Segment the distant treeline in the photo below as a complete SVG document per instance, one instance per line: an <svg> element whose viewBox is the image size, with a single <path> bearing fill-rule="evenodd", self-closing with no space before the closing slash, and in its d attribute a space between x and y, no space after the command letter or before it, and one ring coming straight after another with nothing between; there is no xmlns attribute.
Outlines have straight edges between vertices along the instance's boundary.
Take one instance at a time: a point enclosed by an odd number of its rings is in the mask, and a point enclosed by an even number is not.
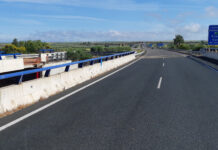
<svg viewBox="0 0 218 150"><path fill-rule="evenodd" d="M173 44L169 44L167 47L167 48L172 49L178 49L189 50L198 51L203 48L207 48L207 46L206 45L201 43L195 44L181 43L183 44L178 45L180 46L176 46Z"/></svg>
<svg viewBox="0 0 218 150"><path fill-rule="evenodd" d="M106 52L110 52L114 53L121 52L131 51L131 47L126 46L124 47L108 47L94 46L96 47L91 47L91 52L94 53L99 53L100 54Z"/></svg>
<svg viewBox="0 0 218 150"><path fill-rule="evenodd" d="M38 53L40 49L47 49L51 48L49 44L45 42L39 41L41 40L31 41L32 40L24 41L19 41L16 39L15 38L11 44L7 44L1 49L6 53Z"/></svg>
<svg viewBox="0 0 218 150"><path fill-rule="evenodd" d="M67 48L68 56L69 59L74 60L80 60L89 59L95 56L100 56L104 55L108 53L115 53L122 52L131 51L131 47L109 47L97 46L93 46L95 47L87 48Z"/></svg>
<svg viewBox="0 0 218 150"><path fill-rule="evenodd" d="M198 51L203 48L207 48L209 46L205 45L208 43L206 41L192 42L185 42L185 41L182 35L176 35L172 42L169 43L164 45L162 48L172 49L176 49L189 50ZM160 41L159 43L161 43Z"/></svg>
<svg viewBox="0 0 218 150"><path fill-rule="evenodd" d="M89 43L91 42L83 43L51 43L51 46L49 43L43 42L39 40L34 41L30 40L26 41L19 41L15 38L12 42L11 44L7 44L2 47L2 50L6 53L38 53L40 49L53 49L56 51L67 51L67 53L68 59L73 60L82 60L104 55L106 55L109 53L117 53L122 52L131 51L131 47L127 45L132 45L135 43L122 43L124 42L118 43L120 42L112 43ZM78 46L83 46L84 47L80 47Z"/></svg>

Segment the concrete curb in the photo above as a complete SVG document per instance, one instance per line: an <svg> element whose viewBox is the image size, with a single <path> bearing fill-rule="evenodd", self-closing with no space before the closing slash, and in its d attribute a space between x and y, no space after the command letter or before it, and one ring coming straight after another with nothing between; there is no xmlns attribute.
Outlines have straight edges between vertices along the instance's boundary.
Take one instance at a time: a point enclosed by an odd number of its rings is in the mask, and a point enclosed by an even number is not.
<svg viewBox="0 0 218 150"><path fill-rule="evenodd" d="M140 53L136 53L135 56L137 57L142 55L145 54L146 50L144 50L144 51Z"/></svg>

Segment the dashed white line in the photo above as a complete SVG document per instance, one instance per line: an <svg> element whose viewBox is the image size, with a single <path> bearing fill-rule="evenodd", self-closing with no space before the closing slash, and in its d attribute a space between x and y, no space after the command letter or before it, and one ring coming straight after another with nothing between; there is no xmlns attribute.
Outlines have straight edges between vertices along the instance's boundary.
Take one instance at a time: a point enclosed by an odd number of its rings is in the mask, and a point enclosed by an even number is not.
<svg viewBox="0 0 218 150"><path fill-rule="evenodd" d="M160 77L158 84L157 89L160 89L161 88L162 80L164 78Z"/></svg>
<svg viewBox="0 0 218 150"><path fill-rule="evenodd" d="M165 63L163 63L163 67L165 67Z"/></svg>

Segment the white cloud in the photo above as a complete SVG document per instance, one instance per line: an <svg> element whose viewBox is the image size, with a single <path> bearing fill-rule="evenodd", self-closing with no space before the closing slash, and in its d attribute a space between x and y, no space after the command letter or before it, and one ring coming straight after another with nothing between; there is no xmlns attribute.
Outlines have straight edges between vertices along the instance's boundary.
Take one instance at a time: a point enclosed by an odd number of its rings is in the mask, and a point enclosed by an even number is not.
<svg viewBox="0 0 218 150"><path fill-rule="evenodd" d="M43 41L52 42L62 42L81 41L139 41L144 40L142 41L162 40L168 40L172 39L174 35L172 33L160 32L122 32L114 30L111 30L106 32L100 31L93 32L77 31L54 31L40 32L36 32L29 35L22 39L25 40L29 40L27 39L35 40L39 39Z"/></svg>
<svg viewBox="0 0 218 150"><path fill-rule="evenodd" d="M175 34L179 34L183 35L185 40L207 40L208 32L208 27L204 26L199 25L201 24L195 23L190 23L192 24L188 24L181 26L177 26L174 31Z"/></svg>
<svg viewBox="0 0 218 150"><path fill-rule="evenodd" d="M40 25L43 23L39 21L38 20L30 19L26 19L12 18L14 19L6 18L7 17L3 18L2 16L1 20L2 22L6 22L10 24L23 25Z"/></svg>
<svg viewBox="0 0 218 150"><path fill-rule="evenodd" d="M184 28L185 31L195 33L200 31L201 25L197 23L191 23L193 24L185 25Z"/></svg>
<svg viewBox="0 0 218 150"><path fill-rule="evenodd" d="M218 9L212 6L208 7L204 10L206 11L206 16L213 17L218 17Z"/></svg>
<svg viewBox="0 0 218 150"><path fill-rule="evenodd" d="M139 3L137 3L133 0L0 0L0 1L9 2L19 2L32 3L51 4L67 5L83 7L94 8L106 9L115 10L120 10L139 11L137 10L144 11L154 11L159 9L159 7L157 4L149 2Z"/></svg>
<svg viewBox="0 0 218 150"><path fill-rule="evenodd" d="M112 30L108 32L111 36L115 37L120 36L122 36L122 33L118 31Z"/></svg>
<svg viewBox="0 0 218 150"><path fill-rule="evenodd" d="M77 16L63 15L65 16L61 15L27 15L25 16L32 17L46 18L51 19L58 19L69 20L73 19L78 20L84 20L99 21L106 21L105 19L101 18L92 17L82 16Z"/></svg>
<svg viewBox="0 0 218 150"><path fill-rule="evenodd" d="M5 35L0 33L0 39L1 43L8 42L12 41L12 39L15 38L8 35Z"/></svg>
<svg viewBox="0 0 218 150"><path fill-rule="evenodd" d="M188 28L187 30L185 26L181 27L177 27L174 29L169 30L169 29L161 30L157 31L139 32L124 32L115 30L105 31L77 31L73 30L59 31L55 30L51 31L45 31L43 32L37 31L33 33L25 35L13 35L13 38L10 34L5 34L0 36L0 40L3 42L8 42L12 41L12 39L16 37L20 40L40 40L48 42L73 42L80 41L78 42L85 41L166 41L171 40L176 36L174 35L179 34L183 35L185 40L206 40L208 35L207 31L207 27L202 27L197 31L199 32L190 32L190 30L195 31L196 31L196 29Z"/></svg>

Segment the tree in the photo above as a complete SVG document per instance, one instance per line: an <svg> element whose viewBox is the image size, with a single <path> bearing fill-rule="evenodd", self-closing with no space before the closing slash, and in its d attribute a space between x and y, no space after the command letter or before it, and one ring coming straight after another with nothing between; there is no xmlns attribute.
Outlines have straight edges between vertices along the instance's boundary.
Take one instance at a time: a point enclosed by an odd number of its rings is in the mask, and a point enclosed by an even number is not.
<svg viewBox="0 0 218 150"><path fill-rule="evenodd" d="M104 48L100 46L96 46L91 48L91 52L101 54L103 51L104 53Z"/></svg>
<svg viewBox="0 0 218 150"><path fill-rule="evenodd" d="M9 54L10 53L16 53L16 51L17 47L13 44L9 44L5 45L2 49L6 52L5 53Z"/></svg>
<svg viewBox="0 0 218 150"><path fill-rule="evenodd" d="M202 44L195 44L192 49L194 51L199 51L203 48L207 48L207 46Z"/></svg>
<svg viewBox="0 0 218 150"><path fill-rule="evenodd" d="M21 47L24 47L25 43L24 41L19 41L19 44L17 44Z"/></svg>
<svg viewBox="0 0 218 150"><path fill-rule="evenodd" d="M40 49L51 49L50 45L48 44L50 43L43 42L39 40L34 41L28 40L30 41L19 41L15 38L11 44L7 44L3 49L4 49L6 53L27 53L25 52L30 53L38 53Z"/></svg>
<svg viewBox="0 0 218 150"><path fill-rule="evenodd" d="M28 40L30 41L25 41L24 47L26 48L27 52L32 53L39 53L37 52L41 49L49 49L50 48L49 44L45 42L41 42L40 40L34 41Z"/></svg>
<svg viewBox="0 0 218 150"><path fill-rule="evenodd" d="M18 40L15 38L12 43L14 45L18 47L19 45L18 44Z"/></svg>
<svg viewBox="0 0 218 150"><path fill-rule="evenodd" d="M186 50L190 50L191 49L189 44L182 43L184 44L180 44L178 48L181 49Z"/></svg>
<svg viewBox="0 0 218 150"><path fill-rule="evenodd" d="M131 51L131 47L127 46L125 47L109 47L105 48L105 51L108 52L113 52L111 53L116 52L124 52Z"/></svg>
<svg viewBox="0 0 218 150"><path fill-rule="evenodd" d="M83 60L92 58L92 56L89 52L88 54L85 50L73 50L73 52L70 48L67 52L68 59L75 60Z"/></svg>
<svg viewBox="0 0 218 150"><path fill-rule="evenodd" d="M26 48L22 46L23 47L17 47L17 50L15 50L19 53L23 53L21 54L26 53Z"/></svg>
<svg viewBox="0 0 218 150"><path fill-rule="evenodd" d="M104 46L106 47L110 47L109 43L105 43Z"/></svg>
<svg viewBox="0 0 218 150"><path fill-rule="evenodd" d="M6 46L2 48L5 52L6 53L25 53L26 52L26 48L24 47L17 47L13 44L6 44L8 45L4 45Z"/></svg>
<svg viewBox="0 0 218 150"><path fill-rule="evenodd" d="M182 35L176 35L175 39L174 40L174 45L176 45L178 47L182 44L184 43L184 39Z"/></svg>

